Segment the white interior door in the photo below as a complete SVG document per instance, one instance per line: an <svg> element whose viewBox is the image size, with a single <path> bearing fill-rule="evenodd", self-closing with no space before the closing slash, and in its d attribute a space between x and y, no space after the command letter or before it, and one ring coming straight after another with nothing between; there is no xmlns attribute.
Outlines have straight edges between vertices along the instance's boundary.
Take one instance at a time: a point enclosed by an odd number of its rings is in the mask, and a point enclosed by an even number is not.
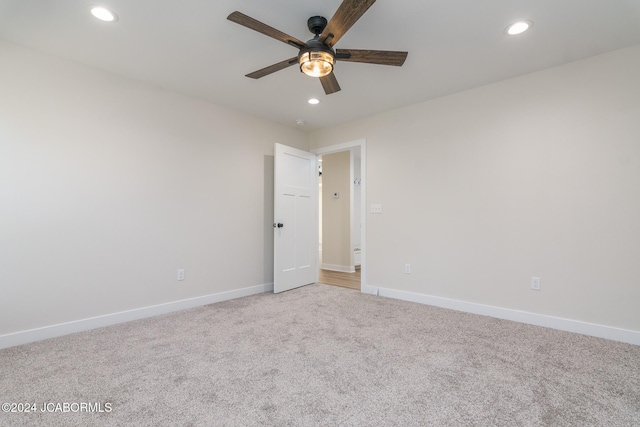
<svg viewBox="0 0 640 427"><path fill-rule="evenodd" d="M274 292L278 293L316 282L317 277L318 225L317 215L318 191L318 170L315 154L275 143L274 189Z"/></svg>

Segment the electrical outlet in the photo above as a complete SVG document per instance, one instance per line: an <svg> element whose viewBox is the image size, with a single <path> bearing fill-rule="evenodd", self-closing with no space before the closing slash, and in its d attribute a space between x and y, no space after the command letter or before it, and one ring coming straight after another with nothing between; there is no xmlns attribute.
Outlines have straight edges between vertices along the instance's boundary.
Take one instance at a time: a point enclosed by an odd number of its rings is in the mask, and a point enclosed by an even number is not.
<svg viewBox="0 0 640 427"><path fill-rule="evenodd" d="M409 264L405 264L405 273L407 274L411 274L411 265Z"/></svg>
<svg viewBox="0 0 640 427"><path fill-rule="evenodd" d="M533 290L537 290L537 291L541 290L541 279L538 277L532 277L531 280L531 289Z"/></svg>
<svg viewBox="0 0 640 427"><path fill-rule="evenodd" d="M177 272L177 280L180 281L184 281L185 279L185 270L183 269L178 269Z"/></svg>

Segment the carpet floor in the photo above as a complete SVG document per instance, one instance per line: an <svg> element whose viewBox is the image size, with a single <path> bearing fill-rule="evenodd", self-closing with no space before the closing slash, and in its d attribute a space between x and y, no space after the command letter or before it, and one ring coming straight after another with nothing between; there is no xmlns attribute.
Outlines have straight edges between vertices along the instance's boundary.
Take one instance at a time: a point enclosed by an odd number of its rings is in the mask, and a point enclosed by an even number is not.
<svg viewBox="0 0 640 427"><path fill-rule="evenodd" d="M640 347L571 333L363 294L352 290L324 285L311 285L281 294L267 293L1 350L0 355L0 426L165 426L319 426L640 426ZM37 412L25 413L26 404Z"/></svg>

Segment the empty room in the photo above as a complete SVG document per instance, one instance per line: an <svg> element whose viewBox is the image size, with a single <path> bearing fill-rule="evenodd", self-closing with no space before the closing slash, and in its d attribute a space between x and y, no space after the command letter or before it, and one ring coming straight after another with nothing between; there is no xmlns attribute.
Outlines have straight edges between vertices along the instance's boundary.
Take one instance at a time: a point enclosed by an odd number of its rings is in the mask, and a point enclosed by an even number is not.
<svg viewBox="0 0 640 427"><path fill-rule="evenodd" d="M0 426L148 425L293 426L640 426L640 3L636 0L495 0L487 1L348 0L90 1L0 0Z"/></svg>

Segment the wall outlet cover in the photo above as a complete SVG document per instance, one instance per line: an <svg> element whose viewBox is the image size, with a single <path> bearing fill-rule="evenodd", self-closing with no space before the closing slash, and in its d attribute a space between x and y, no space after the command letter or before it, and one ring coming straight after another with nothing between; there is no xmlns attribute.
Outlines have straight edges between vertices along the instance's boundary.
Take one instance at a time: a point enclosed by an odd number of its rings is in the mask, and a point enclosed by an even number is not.
<svg viewBox="0 0 640 427"><path fill-rule="evenodd" d="M541 288L541 284L540 286L541 279L538 277L532 277L531 280L531 289L539 291Z"/></svg>

